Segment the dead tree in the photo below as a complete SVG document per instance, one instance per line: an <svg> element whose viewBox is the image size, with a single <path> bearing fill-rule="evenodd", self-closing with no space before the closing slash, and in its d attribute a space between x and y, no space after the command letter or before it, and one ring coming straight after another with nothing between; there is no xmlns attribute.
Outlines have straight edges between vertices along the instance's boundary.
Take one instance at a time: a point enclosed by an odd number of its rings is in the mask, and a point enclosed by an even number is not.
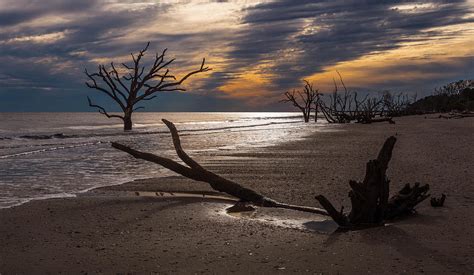
<svg viewBox="0 0 474 275"><path fill-rule="evenodd" d="M100 113L110 118L120 118L124 124L124 130L132 130L132 116L133 112L144 107L135 107L139 102L150 100L156 97L156 93L160 92L175 91L186 91L181 85L191 76L195 74L212 70L208 67L205 67L205 59L203 59L200 68L190 72L179 78L169 72L168 66L172 64L175 59L166 60L165 56L167 49L163 50L161 54L156 54L153 64L148 68L141 63L144 56L148 49L150 42L148 42L145 48L140 50L138 54L131 53L132 60L132 64L122 63L119 68L112 62L109 67L102 65L98 65L98 72L89 73L86 68L85 73L89 80L86 84L89 88L95 89L105 94L113 100L122 110L123 114L109 114L104 107L94 103L88 96L88 102L90 107L97 108Z"/></svg>
<svg viewBox="0 0 474 275"><path fill-rule="evenodd" d="M396 138L392 136L387 139L379 153L377 159L372 160L367 163L365 177L363 182L350 181L349 184L352 190L348 193L352 204L351 212L347 215L342 210L338 212L331 202L325 197L321 195L315 197L338 225L345 228L353 228L378 225L383 224L384 221L405 215L414 211L414 207L428 197L429 184L421 186L416 182L413 187L407 184L395 195L389 199L389 181L386 175L387 168L392 156L392 151L396 142Z"/></svg>
<svg viewBox="0 0 474 275"><path fill-rule="evenodd" d="M333 78L334 86L334 91L329 97L330 102L328 107L323 101L320 101L320 108L327 121L330 123L348 123L354 120L354 114L358 109L357 93L351 93L347 88L339 72L338 73L340 82L344 89L344 93L340 94L336 81ZM355 105L353 107L354 100L356 98Z"/></svg>
<svg viewBox="0 0 474 275"><path fill-rule="evenodd" d="M381 116L382 114L382 106L383 98L371 97L365 100L361 107L361 110L357 110L357 112L354 117L358 123L369 124L375 122L380 122L381 120L377 120L375 116ZM381 121L391 121L391 117L388 117L388 120L383 120Z"/></svg>
<svg viewBox="0 0 474 275"><path fill-rule="evenodd" d="M349 215L337 210L323 195L315 197L325 209L282 203L220 176L207 170L190 157L182 148L178 132L173 123L163 119L163 121L170 130L177 155L187 166L181 164L173 160L152 154L135 150L125 145L113 142L112 147L125 152L136 158L141 159L158 164L188 178L198 181L208 183L214 190L225 193L240 199L244 203L250 203L257 206L289 209L329 216L341 227L352 229L369 225L382 225L384 220L396 218L413 212L416 205L428 197L427 193L429 189L428 185L420 186L418 182L412 187L408 184L389 200L389 181L386 176L386 172L392 153L396 138L392 136L386 140L377 158L368 162L365 179L362 183L350 181L351 190L350 194L352 209Z"/></svg>
<svg viewBox="0 0 474 275"><path fill-rule="evenodd" d="M137 151L127 146L113 142L112 147L128 153L134 157L155 163L186 177L194 180L208 183L214 190L228 194L237 198L244 202L252 203L258 206L265 207L282 208L314 213L323 215L327 215L325 210L318 208L303 206L293 205L280 202L267 197L255 191L245 187L239 184L224 178L212 172L207 170L190 157L187 154L182 148L179 135L175 125L171 122L163 119L163 121L169 129L172 135L173 143L178 156L187 166L181 164L175 161L149 153Z"/></svg>
<svg viewBox="0 0 474 275"><path fill-rule="evenodd" d="M391 123L395 123L390 116L384 116L383 109L383 98L375 96L369 97L369 93L364 98L360 98L357 92L348 90L340 73L338 71L339 81L343 88L343 93L339 92L338 84L334 80L334 92L329 97L329 102L327 105L323 100L319 101L319 107L325 118L330 123L349 123L354 122L366 124L387 121Z"/></svg>
<svg viewBox="0 0 474 275"><path fill-rule="evenodd" d="M306 80L304 80L305 83L303 92L295 90L291 92L285 92L286 99L281 100L281 102L290 102L296 107L303 113L303 117L305 122L309 122L310 117L312 108L314 102L319 102L319 96L321 95L318 90L313 88L313 85ZM315 113L315 120L317 120L317 113L318 109L314 107Z"/></svg>
<svg viewBox="0 0 474 275"><path fill-rule="evenodd" d="M396 117L401 116L406 113L407 108L411 103L409 98L407 94L401 93L395 95L388 91L384 91L382 97L382 114L388 117ZM416 99L416 95L412 98Z"/></svg>

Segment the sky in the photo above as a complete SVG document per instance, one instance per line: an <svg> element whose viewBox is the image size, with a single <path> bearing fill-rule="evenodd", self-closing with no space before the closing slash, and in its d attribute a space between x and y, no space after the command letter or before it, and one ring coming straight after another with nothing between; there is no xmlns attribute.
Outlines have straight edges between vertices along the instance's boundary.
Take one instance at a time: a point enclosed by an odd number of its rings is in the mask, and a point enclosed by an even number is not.
<svg viewBox="0 0 474 275"><path fill-rule="evenodd" d="M108 97L86 87L84 70L95 71L99 64L130 62L130 52L137 52L150 42L150 48L144 58L147 62L153 61L155 53L167 48L167 58L176 58L169 70L178 76L198 68L203 57L212 71L193 76L183 85L187 92L165 92L144 104L147 111L289 111L291 106L278 102L285 91L302 88L304 78L309 81L322 92L331 92L338 70L350 89L376 94L385 90L422 95L431 94L434 88L453 81L474 78L474 0L460 1L405 1L363 0L298 1L290 0L265 1L225 0L206 1L108 0L0 0L0 112L17 111L92 111L87 102L87 95L111 111L119 110Z"/></svg>

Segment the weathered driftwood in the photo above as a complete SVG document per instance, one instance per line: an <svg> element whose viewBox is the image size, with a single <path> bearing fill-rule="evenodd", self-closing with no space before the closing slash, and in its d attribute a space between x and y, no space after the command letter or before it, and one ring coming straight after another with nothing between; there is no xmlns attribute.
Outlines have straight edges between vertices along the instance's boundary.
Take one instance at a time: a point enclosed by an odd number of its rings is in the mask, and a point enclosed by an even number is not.
<svg viewBox="0 0 474 275"><path fill-rule="evenodd" d="M363 124L368 124L380 122L389 122L391 124L395 124L395 122L392 117L383 117L379 118L374 118L366 119L359 122Z"/></svg>
<svg viewBox="0 0 474 275"><path fill-rule="evenodd" d="M440 198L438 198L432 197L430 201L432 207L442 207L444 204L446 197L445 193L444 195L443 193Z"/></svg>
<svg viewBox="0 0 474 275"><path fill-rule="evenodd" d="M421 186L418 182L412 187L408 184L389 200L389 181L386 175L386 170L391 159L394 146L396 142L396 138L392 136L387 139L379 153L377 159L369 161L366 167L366 174L363 182L350 181L349 184L352 189L349 194L352 206L351 212L347 215L343 213L343 208L339 212L328 199L321 195L315 197L338 225L342 227L350 228L383 224L384 220L392 219L413 212L416 205L428 197L429 184Z"/></svg>
<svg viewBox="0 0 474 275"><path fill-rule="evenodd" d="M174 147L178 156L187 166L181 164L175 161L149 153L138 151L127 146L113 142L112 146L137 158L155 163L193 180L204 182L208 183L213 189L230 195L240 199L241 203L236 209L248 203L263 207L282 208L319 214L329 216L340 226L346 228L356 228L362 226L370 226L383 224L384 220L395 218L413 212L416 205L428 197L427 193L429 189L428 185L421 186L418 182L412 187L408 184L389 200L389 181L386 176L386 172L396 140L393 136L386 140L376 159L368 162L365 177L363 182L350 181L349 183L352 189L349 194L351 200L352 208L349 215L344 214L343 208L338 212L331 202L322 195L315 197L325 209L282 203L270 198L207 170L194 160L182 149L178 132L173 122L162 119L171 132Z"/></svg>
<svg viewBox="0 0 474 275"><path fill-rule="evenodd" d="M249 202L262 207L282 208L325 215L329 214L323 209L312 207L287 204L274 200L230 180L224 178L204 168L194 160L182 149L178 132L174 124L167 120L163 119L163 121L169 129L172 135L173 144L178 156L188 167L170 159L162 157L149 153L138 151L121 144L113 142L111 146L125 152L137 158L155 163L186 177L194 180L208 183L214 190L228 194L237 198L244 202Z"/></svg>
<svg viewBox="0 0 474 275"><path fill-rule="evenodd" d="M408 182L396 195L392 196L388 202L387 208L385 214L385 219L389 220L409 214L414 213L414 207L421 202L430 196L428 193L429 189L429 184L421 185L417 181L412 187Z"/></svg>
<svg viewBox="0 0 474 275"><path fill-rule="evenodd" d="M453 112L446 115L439 115L439 118L450 119L458 119L470 117L474 117L474 113L472 112L459 112L461 113L455 112Z"/></svg>

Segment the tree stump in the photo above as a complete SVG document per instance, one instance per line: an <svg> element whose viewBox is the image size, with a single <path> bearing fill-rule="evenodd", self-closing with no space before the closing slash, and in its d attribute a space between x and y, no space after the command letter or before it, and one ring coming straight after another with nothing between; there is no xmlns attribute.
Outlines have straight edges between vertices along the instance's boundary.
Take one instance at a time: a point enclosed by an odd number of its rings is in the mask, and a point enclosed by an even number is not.
<svg viewBox="0 0 474 275"><path fill-rule="evenodd" d="M418 182L412 187L408 184L394 196L389 199L389 181L386 174L396 140L395 136L391 136L385 142L376 159L369 161L366 166L366 173L363 182L350 181L349 184L352 190L349 193L352 207L348 216L341 211L337 211L330 201L321 195L315 197L338 225L345 228L352 228L364 226L373 226L383 224L385 220L391 219L405 215L414 211L414 207L429 196L427 193L429 189L429 185L420 186Z"/></svg>

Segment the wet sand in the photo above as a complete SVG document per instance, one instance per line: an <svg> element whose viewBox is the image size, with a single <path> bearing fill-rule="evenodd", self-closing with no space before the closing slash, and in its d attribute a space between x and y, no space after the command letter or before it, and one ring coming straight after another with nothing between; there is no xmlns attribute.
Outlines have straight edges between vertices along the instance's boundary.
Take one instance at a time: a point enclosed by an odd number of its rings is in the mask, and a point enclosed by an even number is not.
<svg viewBox="0 0 474 275"><path fill-rule="evenodd" d="M432 195L448 194L444 208L432 208L427 200L418 207L417 214L381 227L344 233L334 232L331 222L322 217L287 211L274 212L260 209L253 213L236 216L227 215L225 209L233 204L227 198L209 198L214 192L204 183L198 183L178 176L140 181L94 190L75 198L34 201L18 207L0 210L0 274L23 273L195 273L352 273L458 273L471 274L474 270L474 238L471 232L474 227L474 171L472 166L474 153L474 119L469 118L456 120L426 119L422 116L395 118L397 124L351 125L334 126L337 131L316 133L305 139L247 152L211 152L200 160L206 168L284 202L319 207L313 196L323 193L337 205L343 205L350 209L348 180L362 180L367 160L374 158L386 137L396 133L398 138L388 172L393 192L408 182L430 183ZM187 196L176 192L208 194L202 197ZM154 195L153 192L170 192L175 195Z"/></svg>

